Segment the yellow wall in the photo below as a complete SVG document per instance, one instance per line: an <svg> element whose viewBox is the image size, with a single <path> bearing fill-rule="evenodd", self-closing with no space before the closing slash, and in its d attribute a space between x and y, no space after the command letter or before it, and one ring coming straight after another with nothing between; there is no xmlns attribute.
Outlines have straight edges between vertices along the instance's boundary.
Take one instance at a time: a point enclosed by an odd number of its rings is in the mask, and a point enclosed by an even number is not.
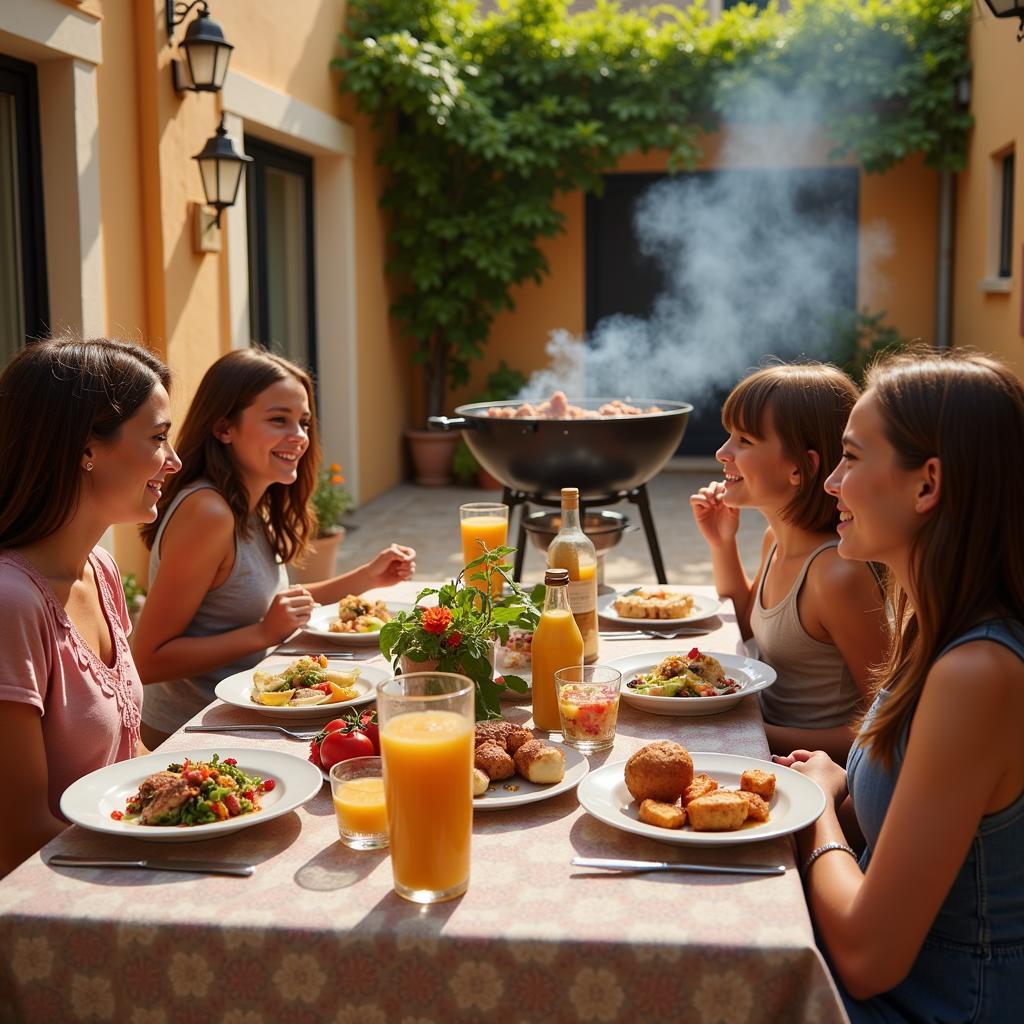
<svg viewBox="0 0 1024 1024"><path fill-rule="evenodd" d="M1024 87L1024 45L1016 43L1016 23L1008 19L997 20L981 5L971 30L972 82L971 110L976 122L969 138L967 170L958 176L954 276L953 342L992 352L1009 362L1019 373L1024 372L1024 342L1021 335L1021 240L1024 236L1024 174L1024 127L1017 98ZM1011 290L1007 293L983 291L978 283L995 275L993 256L998 227L993 208L1000 195L993 180L992 158L1011 146L1015 146L1015 176L1014 241Z"/></svg>
<svg viewBox="0 0 1024 1024"><path fill-rule="evenodd" d="M897 327L905 336L932 341L935 329L937 242L938 176L924 167L921 158L911 158L883 175L860 174L860 225L885 228L891 243L891 254L868 267L862 246L857 307L886 312L885 322ZM560 327L582 335L585 315L585 235L583 195L577 194L561 197L558 207L566 216L565 232L542 246L552 272L539 286L531 283L514 290L515 309L497 316L483 360L474 366L470 384L453 394L450 406L468 401L479 391L487 374L503 359L511 366L528 374L547 365L545 348L550 332ZM636 154L622 161L617 169L622 172L665 171L666 159L663 153ZM792 150L808 154L802 166L826 166L828 149L823 139L815 146L795 145ZM721 139L715 134L704 140L701 170L713 167L720 154ZM749 166L765 166L760 157Z"/></svg>

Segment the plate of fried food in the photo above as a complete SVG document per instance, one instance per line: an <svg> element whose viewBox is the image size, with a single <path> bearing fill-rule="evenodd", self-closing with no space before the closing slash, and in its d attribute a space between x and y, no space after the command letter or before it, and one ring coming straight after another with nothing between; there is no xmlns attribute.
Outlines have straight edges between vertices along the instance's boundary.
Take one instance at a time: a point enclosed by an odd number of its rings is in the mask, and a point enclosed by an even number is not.
<svg viewBox="0 0 1024 1024"><path fill-rule="evenodd" d="M550 798L575 788L589 771L589 762L582 753L561 743L536 739L530 729L503 719L481 722L476 725L474 768L474 808L484 810L503 810Z"/></svg>
<svg viewBox="0 0 1024 1024"><path fill-rule="evenodd" d="M375 699L376 685L393 675L388 669L373 665L331 662L325 655L303 656L279 669L243 671L227 677L216 685L215 694L220 700L237 707L274 717L319 718L335 713L339 708L362 705Z"/></svg>
<svg viewBox="0 0 1024 1024"><path fill-rule="evenodd" d="M775 682L776 672L770 665L745 656L706 652L694 647L686 651L659 657L652 653L632 655L608 661L607 665L622 672L621 699L632 706L650 713L675 716L706 716L730 710L746 697L767 688Z"/></svg>
<svg viewBox="0 0 1024 1024"><path fill-rule="evenodd" d="M656 630L687 625L716 615L722 609L722 602L716 598L663 587L648 586L599 596L597 605L600 616L608 620L633 627Z"/></svg>
<svg viewBox="0 0 1024 1024"><path fill-rule="evenodd" d="M589 774L576 789L580 804L594 817L618 829L673 844L696 846L726 846L757 842L790 834L817 820L826 807L826 797L820 786L809 777L781 765L745 756L688 751L676 742L661 740L643 746L627 760L607 764Z"/></svg>
<svg viewBox="0 0 1024 1024"><path fill-rule="evenodd" d="M413 604L375 600L358 595L346 595L336 604L321 605L314 610L304 629L315 636L335 642L361 646L378 646L380 628L400 611L412 612Z"/></svg>

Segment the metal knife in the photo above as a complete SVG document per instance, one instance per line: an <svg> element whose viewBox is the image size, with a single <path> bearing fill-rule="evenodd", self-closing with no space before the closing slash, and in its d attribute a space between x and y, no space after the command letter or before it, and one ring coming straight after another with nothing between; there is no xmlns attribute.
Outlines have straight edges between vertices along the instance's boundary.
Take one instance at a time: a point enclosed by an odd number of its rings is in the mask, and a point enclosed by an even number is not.
<svg viewBox="0 0 1024 1024"><path fill-rule="evenodd" d="M135 860L92 858L59 854L48 857L47 864L54 866L147 869L202 874L219 874L243 877L251 876L255 870L253 865L235 862L193 861L162 858L150 858Z"/></svg>
<svg viewBox="0 0 1024 1024"><path fill-rule="evenodd" d="M704 865L682 863L575 857L571 861L573 866L596 868L629 872L644 872L677 871L697 873L720 874L785 875L785 867L781 865L753 864L728 866Z"/></svg>

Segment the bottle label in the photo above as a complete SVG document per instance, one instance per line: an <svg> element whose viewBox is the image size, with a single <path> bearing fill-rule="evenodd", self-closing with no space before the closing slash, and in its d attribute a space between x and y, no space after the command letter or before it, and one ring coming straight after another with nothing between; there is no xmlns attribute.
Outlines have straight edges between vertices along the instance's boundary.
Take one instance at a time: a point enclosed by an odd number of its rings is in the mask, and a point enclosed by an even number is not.
<svg viewBox="0 0 1024 1024"><path fill-rule="evenodd" d="M574 616L590 612L596 609L596 577L588 580L570 581L568 585L568 600L570 608Z"/></svg>

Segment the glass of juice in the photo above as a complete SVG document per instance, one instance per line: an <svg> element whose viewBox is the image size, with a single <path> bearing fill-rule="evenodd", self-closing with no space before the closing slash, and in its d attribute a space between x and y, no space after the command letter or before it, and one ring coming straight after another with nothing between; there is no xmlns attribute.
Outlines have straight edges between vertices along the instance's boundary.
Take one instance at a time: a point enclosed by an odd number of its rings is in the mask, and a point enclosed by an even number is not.
<svg viewBox="0 0 1024 1024"><path fill-rule="evenodd" d="M381 758L376 756L354 758L334 764L329 772L333 799L341 841L350 848L363 850L387 847L388 837Z"/></svg>
<svg viewBox="0 0 1024 1024"><path fill-rule="evenodd" d="M558 697L558 706L564 742L585 754L610 748L614 740L620 696L621 673L616 669L599 665L575 665L557 670L554 674Z"/></svg>
<svg viewBox="0 0 1024 1024"><path fill-rule="evenodd" d="M482 542L490 549L505 545L507 541L509 507L505 504L489 502L476 502L460 505L460 525L464 567L483 555ZM490 582L492 596L500 595L504 582L501 573L493 572ZM481 579L466 579L466 585L482 591L485 587L482 570L477 569L472 572L480 575Z"/></svg>
<svg viewBox="0 0 1024 1024"><path fill-rule="evenodd" d="M472 778L475 722L473 681L462 675L439 672L419 672L399 676L378 684L377 702L388 831L395 892L409 901L426 904L452 899L464 893L468 887L473 813Z"/></svg>

